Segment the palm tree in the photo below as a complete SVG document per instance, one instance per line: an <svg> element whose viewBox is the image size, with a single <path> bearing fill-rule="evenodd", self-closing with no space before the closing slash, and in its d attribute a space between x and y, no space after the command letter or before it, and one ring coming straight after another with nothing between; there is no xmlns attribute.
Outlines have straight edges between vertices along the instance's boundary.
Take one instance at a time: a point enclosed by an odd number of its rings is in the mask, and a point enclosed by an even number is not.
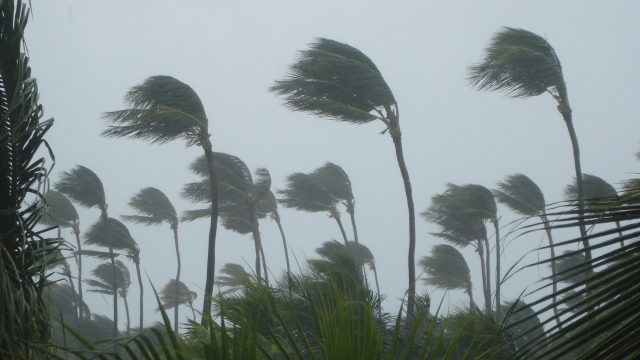
<svg viewBox="0 0 640 360"><path fill-rule="evenodd" d="M71 269L65 257L60 249L58 249L48 254L43 260L47 271L51 271L59 267L62 271L62 275L66 277L66 280L69 284L71 292L73 298L74 312L74 319L77 320L79 319L78 312L83 313L81 305L85 303L79 301L78 295L75 289L71 274Z"/></svg>
<svg viewBox="0 0 640 360"><path fill-rule="evenodd" d="M475 310L476 306L473 298L472 289L472 285L469 268L462 254L452 246L444 244L432 246L431 256L423 256L419 261L419 265L428 277L424 279L426 285L430 285L445 290L462 290L468 294L470 302L470 308Z"/></svg>
<svg viewBox="0 0 640 360"><path fill-rule="evenodd" d="M345 246L334 240L324 242L321 247L316 249L316 253L324 258L329 259L334 258L336 253L344 253L353 257L359 264L366 265L373 271L375 280L377 295L381 295L378 281L377 270L375 263L375 258L370 249L365 246L354 241L349 241L348 246Z"/></svg>
<svg viewBox="0 0 640 360"><path fill-rule="evenodd" d="M360 124L379 120L387 127L383 132L388 131L394 143L396 154L406 193L409 218L409 243L408 266L409 283L408 298L408 309L412 314L415 297L415 212L413 202L411 185L402 149L402 135L399 122L399 108L393 94L375 64L367 56L357 49L349 45L320 37L308 50L300 52L300 59L290 66L290 74L287 79L277 82L269 90L285 98L285 105L294 111L299 111L339 121Z"/></svg>
<svg viewBox="0 0 640 360"><path fill-rule="evenodd" d="M276 190L283 198L278 200L284 207L309 212L329 212L329 217L336 220L342 234L345 246L348 246L348 241L346 233L340 219L341 215L337 208L339 202L325 186L324 182L312 174L298 173L291 174L286 178L287 184L286 190Z"/></svg>
<svg viewBox="0 0 640 360"><path fill-rule="evenodd" d="M174 279L170 279L168 283L163 288L159 293L160 299L165 310L176 308L181 305L187 304L191 308L194 321L196 317L195 311L193 307L193 302L197 297L197 293L189 290L189 288L182 282L178 282ZM176 287L178 290L178 296L176 296Z"/></svg>
<svg viewBox="0 0 640 360"><path fill-rule="evenodd" d="M138 215L126 215L122 216L123 219L129 221L139 224L148 225L160 225L164 223L168 224L173 233L177 259L177 273L175 283L175 292L176 302L178 302L181 267L181 261L179 247L178 229L179 221L177 213L167 196L161 191L152 187L148 187L142 189L129 200L129 205L137 211ZM178 308L176 305L174 313L174 331L178 332ZM141 327L143 325L141 320Z"/></svg>
<svg viewBox="0 0 640 360"><path fill-rule="evenodd" d="M47 215L40 220L42 224L51 226L56 225L62 228L70 228L76 238L77 250L82 251L80 236L80 225L78 213L69 199L61 193L50 189L45 196L45 201L48 207ZM74 251L74 256L78 265L78 303L83 304L82 279L82 254ZM83 319L83 312L79 310L79 318ZM68 279L73 287L71 278Z"/></svg>
<svg viewBox="0 0 640 360"><path fill-rule="evenodd" d="M108 218L106 222L99 221L93 224L84 235L86 245L93 245L102 247L106 247L109 241L111 245L111 249L124 250L124 256L135 264L140 291L140 328L143 328L143 307L144 291L140 267L140 249L127 228L123 223L113 218ZM92 256L100 258L104 258L107 253L96 251L88 251L84 250L83 255ZM109 240L105 235L105 223L108 224L110 236ZM113 257L121 254L116 254L111 251L109 255Z"/></svg>
<svg viewBox="0 0 640 360"><path fill-rule="evenodd" d="M290 281L291 279L291 274L290 263L288 253L288 246L283 228L281 223L281 219L278 210L277 201L271 189L265 196L262 201L259 205L260 211L266 214L269 214L270 218L277 223L281 236L283 243L285 257L287 270L287 275Z"/></svg>
<svg viewBox="0 0 640 360"><path fill-rule="evenodd" d="M117 269L115 278L112 277L113 275L110 264L101 264L90 272L99 280L93 279L88 279L87 284L94 287L88 291L91 292L100 293L110 295L115 293L121 297L124 301L127 320L127 337L130 333L130 319L127 298L128 287L131 285L130 274L125 265L121 261L116 260Z"/></svg>
<svg viewBox="0 0 640 360"><path fill-rule="evenodd" d="M558 109L564 120L569 133L573 149L574 163L577 181L578 209L579 213L583 215L584 190L578 142L572 120L572 111L568 98L568 94L559 58L551 45L541 36L525 30L506 27L494 35L490 44L485 50L485 57L481 62L469 68L468 82L479 90L496 91L504 91L509 98L527 98L545 93L549 93L558 103ZM579 227L585 249L589 248L586 228L581 220ZM591 261L591 252L587 250L587 258Z"/></svg>
<svg viewBox="0 0 640 360"><path fill-rule="evenodd" d="M459 186L452 184L447 184L447 189L443 194L439 194L432 197L432 203L428 209L421 213L425 220L441 226L441 232L432 234L449 242L456 246L463 248L470 245L474 247L480 257L485 305L486 311L492 311L491 290L491 282L490 277L491 271L489 245L485 221L492 221L496 218L495 213L495 203L489 190L478 185L467 185ZM486 246L486 253L482 253ZM501 278L498 274L497 279Z"/></svg>
<svg viewBox="0 0 640 360"><path fill-rule="evenodd" d="M618 194L615 188L610 184L601 178L597 176L589 174L582 174L583 179L585 207L593 209L595 204L597 206L597 199L613 198L617 198ZM566 199L574 202L578 199L576 178L574 178L573 182L565 187L564 194ZM622 237L621 225L619 221L615 223L618 230L618 234ZM621 247L624 247L624 242L622 239L620 242Z"/></svg>
<svg viewBox="0 0 640 360"><path fill-rule="evenodd" d="M515 174L506 177L505 181L497 183L498 190L493 191L495 197L498 202L505 205L515 212L521 215L531 217L539 217L543 224L549 243L549 247L551 259L555 259L555 249L550 225L546 211L546 202L542 192L535 182L525 175L521 174ZM557 276L556 261L551 261L553 294L557 293ZM555 314L558 315L557 299L554 295L553 302L553 309ZM561 326L559 319L557 319L558 325Z"/></svg>
<svg viewBox="0 0 640 360"><path fill-rule="evenodd" d="M108 247L111 261L113 275L112 279L116 279L116 269L115 258L113 254L113 248L110 231L108 224L108 208L104 188L102 183L98 176L91 170L78 164L76 167L67 172L63 172L60 179L54 186L57 191L65 195L73 201L86 208L98 208L100 211L104 234L105 241L104 246ZM113 336L116 337L118 333L117 325L118 323L117 312L117 294L113 293L114 313Z"/></svg>
<svg viewBox="0 0 640 360"><path fill-rule="evenodd" d="M227 287L228 289L220 293L223 295L231 294L243 288L247 284L251 282L251 275L245 271L244 267L238 264L230 263L226 263L220 271L221 275L217 276L216 280L219 287Z"/></svg>
<svg viewBox="0 0 640 360"><path fill-rule="evenodd" d="M355 219L355 202L350 179L344 170L339 166L331 162L327 162L321 167L313 171L312 175L321 181L326 189L330 192L335 199L342 201L346 208L346 212L350 214L354 237L355 242L358 243L357 229Z"/></svg>
<svg viewBox="0 0 640 360"><path fill-rule="evenodd" d="M205 296L201 324L206 327L209 322L205 319L210 316L215 266L215 248L218 214L218 194L216 174L210 137L208 120L201 101L199 97L191 87L170 76L152 76L141 84L131 88L125 97L125 102L132 108L124 110L106 113L104 117L112 125L101 134L107 137L125 137L142 139L160 144L179 139L186 140L187 147L198 144L203 148L207 162L211 204L210 226L207 256L207 267L205 287Z"/></svg>
<svg viewBox="0 0 640 360"><path fill-rule="evenodd" d="M227 229L243 234L252 233L254 239L256 255L256 274L261 277L260 259L262 255L265 278L268 282L268 277L259 227L259 220L267 215L259 211L259 205L270 191L271 178L267 168L260 167L256 170L254 178L244 162L236 156L217 152L213 154L217 175L217 184L219 191L219 212L223 218L223 226ZM208 202L209 185L205 180L197 182L186 184L182 192L182 197L195 202ZM201 177L205 176L206 166L206 161L205 157L199 157L191 165L190 169L197 175ZM189 221L208 216L206 209L186 211L182 219L184 221Z"/></svg>

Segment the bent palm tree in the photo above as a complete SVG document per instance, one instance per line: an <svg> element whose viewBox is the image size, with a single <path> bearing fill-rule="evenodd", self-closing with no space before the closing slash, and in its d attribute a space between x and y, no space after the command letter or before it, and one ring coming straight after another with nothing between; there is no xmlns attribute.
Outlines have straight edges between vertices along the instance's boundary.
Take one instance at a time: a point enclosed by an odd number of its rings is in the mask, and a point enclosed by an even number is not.
<svg viewBox="0 0 640 360"><path fill-rule="evenodd" d="M91 170L78 164L76 167L67 172L63 172L60 180L54 185L55 189L80 205L87 208L98 208L101 213L102 229L105 240L104 246L108 247L110 256L113 275L112 279L116 279L116 265L113 253L113 246L110 231L108 224L108 208L104 188L102 183L98 176ZM113 293L114 310L113 325L113 337L117 337L118 331L117 326L118 322L117 313L117 294Z"/></svg>
<svg viewBox="0 0 640 360"><path fill-rule="evenodd" d="M348 241L346 233L340 219L341 215L337 208L339 200L335 198L320 179L312 174L298 173L293 173L286 177L287 184L287 188L283 190L277 190L278 194L284 197L278 200L284 207L309 212L329 212L329 217L336 220L342 234L345 246L348 246Z"/></svg>
<svg viewBox="0 0 640 360"><path fill-rule="evenodd" d="M585 207L590 209L597 208L597 199L605 199L618 198L618 194L615 188L610 184L601 178L597 176L589 174L583 174L583 179ZM578 199L577 188L577 181L574 179L573 183L566 186L564 193L566 199L570 201L575 201ZM622 237L621 225L619 221L615 223L618 230L618 234ZM621 247L624 247L624 240L620 240Z"/></svg>
<svg viewBox="0 0 640 360"><path fill-rule="evenodd" d="M433 246L430 256L424 256L419 260L419 264L427 276L424 280L426 285L431 285L444 290L462 290L469 295L470 309L475 309L476 307L473 297L472 290L472 285L469 268L463 255L456 249L449 245L442 244Z"/></svg>
<svg viewBox="0 0 640 360"><path fill-rule="evenodd" d="M210 186L211 209L207 259L207 267L205 287L205 296L201 324L207 328L209 322L205 319L211 315L211 306L215 268L215 248L218 214L218 191L208 120L201 101L199 97L191 87L170 76L152 76L141 84L133 87L125 97L125 102L132 108L124 110L105 113L104 118L112 125L101 134L107 137L125 137L141 139L160 144L179 139L186 140L187 147L198 144L203 148L207 162L208 175Z"/></svg>
<svg viewBox="0 0 640 360"><path fill-rule="evenodd" d="M408 310L412 315L415 297L415 212L413 202L411 185L402 149L402 135L399 122L399 108L394 96L377 67L367 56L357 49L349 45L331 40L320 38L306 50L301 52L299 60L290 66L289 78L277 82L269 90L285 98L285 105L290 109L353 124L362 124L379 120L387 127L383 132L389 131L395 146L396 154L406 193L409 218L409 240L408 263L409 286L408 297Z"/></svg>
<svg viewBox="0 0 640 360"><path fill-rule="evenodd" d="M189 288L182 282L178 282L174 279L170 279L168 283L163 288L159 293L160 299L165 310L178 307L185 304L189 306L192 311L194 322L196 317L194 308L193 307L193 302L197 297L197 293L189 290ZM178 296L176 297L176 287L178 290Z"/></svg>
<svg viewBox="0 0 640 360"><path fill-rule="evenodd" d="M140 291L140 328L143 328L143 306L144 292L140 266L140 250L136 242L131 236L129 231L125 225L116 219L108 218L108 223L110 235L110 239L106 238L104 229L105 225L104 222L99 221L91 226L84 236L85 240L85 244L106 247L109 240L111 243L111 248L126 251L123 255L135 264ZM95 251L90 251L84 250L83 255L92 256L100 258L104 258L107 254L103 252ZM121 254L112 253L110 256L116 256Z"/></svg>
<svg viewBox="0 0 640 360"><path fill-rule="evenodd" d="M574 164L577 181L578 207L579 214L583 214L584 187L583 183L578 142L572 120L572 111L568 98L568 94L559 58L551 45L542 37L526 30L509 28L505 28L494 35L490 44L485 50L485 57L481 62L469 68L468 82L479 90L496 91L501 91L513 98L527 98L545 93L549 93L558 103L558 110L561 114L567 127L573 148ZM579 228L588 259L592 259L587 238L586 227L581 219Z"/></svg>
<svg viewBox="0 0 640 360"><path fill-rule="evenodd" d="M245 163L237 157L232 155L217 152L213 154L217 175L217 183L219 191L219 212L223 218L223 226L227 229L243 234L252 233L254 239L256 255L256 274L261 278L260 258L262 254L265 276L265 280L269 281L259 228L259 220L267 215L259 210L259 206L269 191L272 182L267 168L260 167L256 170L254 178ZM183 198L196 202L209 202L206 194L211 193L207 181L202 181L186 184L181 194ZM206 173L206 161L205 157L199 157L191 164L190 169L197 175L203 177ZM186 211L183 216L182 221L191 221L208 215L206 209L202 210Z"/></svg>
<svg viewBox="0 0 640 360"><path fill-rule="evenodd" d="M350 215L354 235L354 239L357 245L358 241L357 229L355 219L355 202L350 179L344 170L339 166L331 162L327 162L322 167L318 168L312 172L312 175L321 181L326 189L338 200L342 201L346 208L346 210Z"/></svg>
<svg viewBox="0 0 640 360"><path fill-rule="evenodd" d="M125 215L121 217L125 220L139 224L150 225L161 225L163 222L168 224L173 233L177 259L177 272L175 286L176 303L178 301L181 267L181 261L179 248L178 229L179 221L177 213L167 196L161 191L152 187L148 187L142 189L129 200L129 205L137 211L139 215ZM178 307L175 307L174 316L174 331L178 332ZM141 329L143 324L141 320Z"/></svg>
<svg viewBox="0 0 640 360"><path fill-rule="evenodd" d="M127 335L130 335L130 319L127 299L127 295L130 284L131 286L130 274L125 265L121 261L116 260L116 276L114 279L110 264L102 264L90 272L100 280L90 279L87 280L87 284L94 287L88 291L90 292L101 293L110 295L115 293L121 297L124 301L127 320Z"/></svg>
<svg viewBox="0 0 640 360"><path fill-rule="evenodd" d="M551 259L555 259L555 251L551 229L546 212L546 202L543 194L539 187L528 177L522 174L514 174L506 177L505 182L497 182L498 190L493 191L495 197L498 202L507 206L515 212L521 215L531 217L538 216L542 222L549 242L549 247ZM553 293L556 293L558 289L557 284L558 281L557 276L556 262L552 260L551 265L552 275ZM558 316L557 299L554 295L553 300L553 306L554 314ZM559 327L561 325L560 320L556 318Z"/></svg>
<svg viewBox="0 0 640 360"><path fill-rule="evenodd" d="M41 223L47 225L56 225L65 228L70 228L76 239L78 251L82 251L80 236L80 225L78 213L69 199L61 193L51 190L45 195L45 201L48 206L48 214L41 219ZM78 303L83 305L82 278L82 254L76 251L74 254L78 265ZM84 315L82 311L79 311L79 318L82 319ZM73 281L69 277L69 282ZM73 283L70 284L73 288Z"/></svg>

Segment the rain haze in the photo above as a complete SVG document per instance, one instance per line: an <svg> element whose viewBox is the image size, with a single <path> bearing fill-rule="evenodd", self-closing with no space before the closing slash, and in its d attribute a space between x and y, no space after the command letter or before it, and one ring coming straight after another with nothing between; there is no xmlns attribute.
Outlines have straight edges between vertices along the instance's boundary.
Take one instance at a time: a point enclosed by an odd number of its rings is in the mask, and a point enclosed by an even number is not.
<svg viewBox="0 0 640 360"><path fill-rule="evenodd" d="M492 35L505 26L525 29L545 37L556 51L561 61L580 147L583 173L598 175L614 185L637 174L640 126L640 52L638 46L640 2L603 3L570 1L509 2L328 1L316 2L199 1L185 2L159 1L99 2L73 1L36 1L25 38L47 117L55 117L55 124L46 137L57 159L51 182L77 164L91 168L103 181L111 218L136 212L126 204L141 188L152 186L165 192L179 213L201 207L179 197L184 184L198 179L187 167L203 150L196 146L186 148L183 140L160 145L130 139L109 139L99 136L108 126L102 118L104 112L126 109L123 97L131 87L154 75L169 75L191 86L203 102L208 117L213 150L239 156L252 171L262 165L271 172L273 190L286 188L286 176L295 172L310 172L329 161L341 166L350 177L355 195L359 240L375 254L386 311L395 312L407 288L408 214L404 189L392 141L381 121L356 126L290 110L268 88L288 75L288 66L317 38L326 38L349 44L363 52L377 65L398 102L405 157L412 184L416 213L424 211L431 203L431 197L446 191L446 184L479 184L492 189L509 174L524 173L540 186L548 203L562 200L563 189L575 176L571 142L555 100L548 93L524 100L506 98L502 93L477 91L467 84L468 67L480 61ZM335 222L324 213L307 213L279 207L289 247L302 267L324 241L343 238ZM159 289L176 275L176 259L172 235L167 225L152 227L126 223L140 249L143 274ZM180 225L182 281L199 294L195 309L201 309L206 272L206 256L209 222L204 219ZM518 267L548 256L534 249L547 243L542 231L517 237L509 224L520 217L500 204L498 210L506 240L502 263L503 274L525 255ZM234 233L219 226L216 255L217 272L226 262L253 268L254 248L251 236ZM269 272L280 277L285 264L279 229L267 218L259 223ZM518 273L503 284L502 299L512 300L550 271L545 265ZM429 254L433 246L444 242L429 234L440 230L418 216L416 259ZM445 307L466 305L467 297L462 291L443 292L418 281L417 293L428 292L436 303L445 298ZM471 246L461 250L472 270L475 300L482 305L482 286L478 260ZM92 312L109 316L112 304L108 296L84 293ZM145 292L145 325L160 319L152 292ZM79 208L82 232L99 219L99 210ZM87 279L99 260L86 260L84 274ZM574 230L558 233L558 238L580 235ZM129 298L137 299L137 283L131 287ZM131 319L137 319L137 305L131 305ZM192 312L181 310L181 322ZM127 319L120 315L121 329Z"/></svg>

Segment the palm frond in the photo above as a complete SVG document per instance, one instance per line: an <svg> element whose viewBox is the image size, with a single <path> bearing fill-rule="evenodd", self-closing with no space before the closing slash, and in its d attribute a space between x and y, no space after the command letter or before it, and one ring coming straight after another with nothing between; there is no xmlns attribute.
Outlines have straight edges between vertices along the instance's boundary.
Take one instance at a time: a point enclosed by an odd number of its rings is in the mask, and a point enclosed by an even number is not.
<svg viewBox="0 0 640 360"><path fill-rule="evenodd" d="M59 180L54 186L55 189L83 207L92 208L100 208L106 206L106 200L104 188L102 183L98 176L91 170L81 165L77 165L68 172L63 172Z"/></svg>
<svg viewBox="0 0 640 360"><path fill-rule="evenodd" d="M197 297L197 293L189 290L186 284L184 284L181 280L178 284L178 295L176 300L176 279L170 279L168 283L160 290L159 295L161 301L164 308L167 309L176 308L174 307L186 304L191 304ZM155 310L159 312L159 309Z"/></svg>
<svg viewBox="0 0 640 360"><path fill-rule="evenodd" d="M152 187L148 187L142 189L132 197L128 204L137 211L139 215L125 215L121 218L138 224L151 225L159 225L166 221L172 227L177 227L179 221L177 213L174 207L166 195L161 191Z"/></svg>
<svg viewBox="0 0 640 360"><path fill-rule="evenodd" d="M290 66L288 78L277 82L269 90L284 98L286 106L294 111L300 111L340 121L345 121L357 124L367 123L379 117L370 113L376 109L395 104L395 99L389 87L376 66L368 57L358 50L346 44L327 39L320 38L314 43L309 45L310 49L301 52L297 61Z"/></svg>
<svg viewBox="0 0 640 360"><path fill-rule="evenodd" d="M107 260L111 258L111 254L107 251L85 250L81 250L74 252L78 255L87 256L97 258L103 260ZM115 253L113 254L114 258L120 256L120 254L119 253Z"/></svg>
<svg viewBox="0 0 640 360"><path fill-rule="evenodd" d="M133 251L138 247L136 242L131 236L129 231L123 223L113 218L107 218L108 229L113 248L115 249ZM105 227L104 220L100 219L83 234L84 244L105 247L109 247L109 238L107 235Z"/></svg>
<svg viewBox="0 0 640 360"><path fill-rule="evenodd" d="M69 199L61 193L51 190L45 194L44 200L48 207L47 213L40 221L42 224L52 226L56 225L62 227L74 227L79 221L78 213Z"/></svg>
<svg viewBox="0 0 640 360"><path fill-rule="evenodd" d="M351 182L347 174L342 167L330 162L326 162L323 166L314 170L311 175L317 178L330 193L335 198L342 201L353 202L354 197L353 195Z"/></svg>
<svg viewBox="0 0 640 360"><path fill-rule="evenodd" d="M201 141L203 136L208 136L208 121L201 100L192 88L184 83L170 76L152 76L140 84L133 87L125 97L125 103L132 108L106 113L102 116L111 126L101 134L106 137L126 137L145 140L160 144L179 139L185 140L188 146L195 145Z"/></svg>
<svg viewBox="0 0 640 360"><path fill-rule="evenodd" d="M430 256L423 256L418 263L427 276L424 280L425 284L448 290L457 290L455 289L466 290L470 285L471 281L469 268L464 257L458 250L451 246L442 244L433 246Z"/></svg>
<svg viewBox="0 0 640 360"><path fill-rule="evenodd" d="M497 201L507 206L516 213L526 216L536 216L542 213L545 209L546 202L543 194L539 187L528 177L522 174L516 174L507 176L504 182L497 182L498 190L494 190L493 193Z"/></svg>
<svg viewBox="0 0 640 360"><path fill-rule="evenodd" d="M244 286L252 281L252 276L245 271L244 267L238 264L230 263L226 263L223 267L219 272L225 275L218 275L216 278L216 282L220 287L224 287L229 288L224 292L228 294L239 290Z"/></svg>
<svg viewBox="0 0 640 360"><path fill-rule="evenodd" d="M294 173L287 176L287 188L276 191L284 198L277 200L286 207L309 212L313 212L330 211L335 208L336 199L332 197L329 191L314 177L308 174L300 173Z"/></svg>
<svg viewBox="0 0 640 360"><path fill-rule="evenodd" d="M112 265L107 263L100 264L90 272L98 279L89 279L85 281L94 288L87 291L107 294L113 294L114 288L114 282L115 284L115 288L119 290L128 288L131 284L130 274L125 264L118 260L116 262L115 283L114 280L114 275Z"/></svg>
<svg viewBox="0 0 640 360"><path fill-rule="evenodd" d="M590 199L585 202L585 206L589 206L591 202L596 204L598 199L616 198L618 194L615 188L609 183L597 176L589 174L582 174L583 181L584 193L584 199ZM575 202L577 198L577 180L574 178L572 183L567 185L564 190L564 196L566 200Z"/></svg>
<svg viewBox="0 0 640 360"><path fill-rule="evenodd" d="M560 62L552 46L542 37L526 30L505 27L494 35L490 43L486 49L484 57L480 63L469 67L469 74L467 81L479 90L494 91L502 91L508 96L514 98L525 98L539 95L545 92L549 92L557 99L566 98L566 88Z"/></svg>

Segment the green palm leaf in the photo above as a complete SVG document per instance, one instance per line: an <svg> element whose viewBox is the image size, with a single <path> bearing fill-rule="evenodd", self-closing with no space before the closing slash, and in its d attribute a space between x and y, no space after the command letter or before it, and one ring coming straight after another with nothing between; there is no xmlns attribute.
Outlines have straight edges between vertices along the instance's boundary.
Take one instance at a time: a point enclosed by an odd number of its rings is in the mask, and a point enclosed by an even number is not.
<svg viewBox="0 0 640 360"><path fill-rule="evenodd" d="M89 208L102 208L106 206L106 200L104 188L102 183L98 176L91 170L81 165L79 165L67 172L63 172L60 179L54 186L56 190L82 206Z"/></svg>
<svg viewBox="0 0 640 360"><path fill-rule="evenodd" d="M517 213L526 216L537 216L543 213L546 205L545 199L543 194L539 187L529 178L522 174L509 175L504 182L497 182L498 190L494 190L493 192L498 202L504 204Z"/></svg>
<svg viewBox="0 0 640 360"><path fill-rule="evenodd" d="M44 200L48 207L47 215L41 219L41 224L52 226L56 225L62 227L72 227L79 222L78 214L75 208L69 199L61 193L56 191L51 190L45 195Z"/></svg>
<svg viewBox="0 0 640 360"><path fill-rule="evenodd" d="M176 279L170 279L168 283L160 290L159 295L161 301L164 308L168 310L177 306L184 305L186 304L191 305L197 297L197 293L189 290L186 284L181 281L177 284L178 286L178 295L176 299ZM155 310L159 312L159 309Z"/></svg>
<svg viewBox="0 0 640 360"><path fill-rule="evenodd" d="M125 220L140 224L149 225L159 225L164 222L168 223L171 227L177 226L179 222L177 212L168 198L162 191L152 187L142 188L136 195L131 198L128 204L137 211L139 215L126 215L121 217Z"/></svg>
<svg viewBox="0 0 640 360"><path fill-rule="evenodd" d="M108 230L111 238L112 246L115 249L133 251L137 249L137 244L131 236L129 231L123 223L113 218L107 218ZM99 220L91 226L87 232L83 235L84 239L84 244L105 247L109 247L109 238L106 234L104 220Z"/></svg>

